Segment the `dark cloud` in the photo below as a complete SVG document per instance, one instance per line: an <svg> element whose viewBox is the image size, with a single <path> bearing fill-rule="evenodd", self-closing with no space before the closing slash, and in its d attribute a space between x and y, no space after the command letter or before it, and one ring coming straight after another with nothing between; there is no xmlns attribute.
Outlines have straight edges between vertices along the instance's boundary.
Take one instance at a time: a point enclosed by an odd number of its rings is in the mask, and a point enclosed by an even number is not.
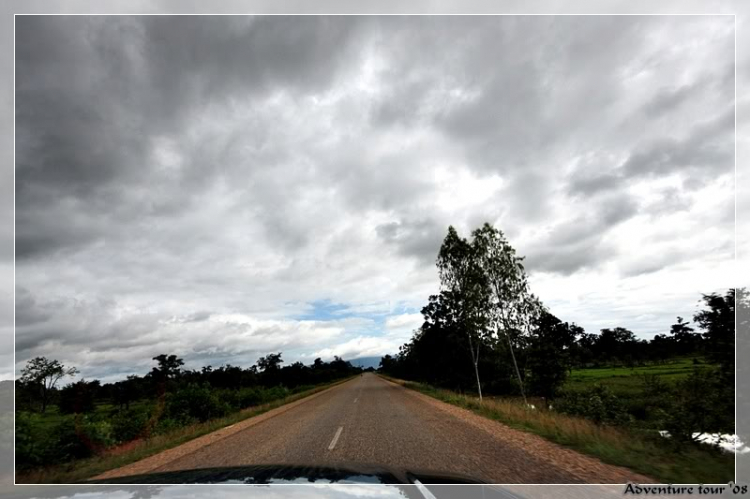
<svg viewBox="0 0 750 499"><path fill-rule="evenodd" d="M694 126L684 138L662 137L638 146L622 167L624 176L629 177L662 175L674 172L693 172L700 177L733 173L733 152L734 108L719 115Z"/></svg>
<svg viewBox="0 0 750 499"><path fill-rule="evenodd" d="M628 195L618 195L601 200L587 203L588 213L576 218L559 224L544 237L530 246L527 265L530 270L557 273L564 275L569 275L579 270L594 268L617 256L618 252L615 244L608 240L611 232L616 229L617 225L637 214L638 208L636 201Z"/></svg>
<svg viewBox="0 0 750 499"><path fill-rule="evenodd" d="M409 220L382 224L374 227L378 237L389 244L396 246L399 254L417 259L424 265L434 265L442 241L447 231L447 227L434 220L422 219L420 220Z"/></svg>
<svg viewBox="0 0 750 499"><path fill-rule="evenodd" d="M577 195L586 196L595 195L600 192L605 192L615 190L623 179L617 175L610 173L604 173L602 174L581 174L573 176L570 181L568 191L572 195Z"/></svg>
<svg viewBox="0 0 750 499"><path fill-rule="evenodd" d="M530 273L563 280L612 268L640 279L659 269L699 269L712 247L702 238L724 242L723 236L698 229L728 230L729 175L733 158L733 21L722 17L280 17L17 16L16 21L16 342L18 362L37 354L53 354L90 369L88 376L129 372L172 348L192 362L252 361L268 349L284 349L293 358L306 358L314 352L375 352L391 346L368 320L375 310L399 323L399 310L417 310L438 285L433 261L449 224L466 234L487 220L501 228L527 257ZM357 321L296 319L311 304L326 300L360 311ZM665 228L679 250L662 259L643 249L652 227ZM10 318L12 295L0 298ZM547 291L552 300L567 283Z"/></svg>
<svg viewBox="0 0 750 499"><path fill-rule="evenodd" d="M17 24L17 80L16 105L17 154L18 256L22 256L87 242L106 232L89 219L71 232L56 231L52 226L60 224L37 215L40 210L64 218L82 217L75 208L109 214L118 208L111 203L126 195L120 192L148 177L151 187L182 191L172 193L188 196L216 181L222 169L213 149L208 157L199 154L207 151L188 142L176 145L179 150L194 149L186 167L170 173L154 168L150 156L153 138L182 132L189 123L214 106L229 105L235 100L254 102L266 98L271 93L301 91L313 95L334 82L360 21L343 22L334 18L313 18L125 17L71 17L19 16ZM100 222L111 226L119 221L106 218ZM146 204L139 215L151 215Z"/></svg>

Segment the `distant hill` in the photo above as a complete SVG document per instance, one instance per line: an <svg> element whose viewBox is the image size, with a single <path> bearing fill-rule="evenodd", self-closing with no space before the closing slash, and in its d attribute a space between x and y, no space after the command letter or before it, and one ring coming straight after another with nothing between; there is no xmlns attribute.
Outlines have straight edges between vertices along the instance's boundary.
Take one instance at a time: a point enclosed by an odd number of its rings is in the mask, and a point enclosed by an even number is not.
<svg viewBox="0 0 750 499"><path fill-rule="evenodd" d="M358 358L349 360L352 365L356 367L360 367L366 369L369 367L373 367L374 369L378 369L381 357L362 357Z"/></svg>

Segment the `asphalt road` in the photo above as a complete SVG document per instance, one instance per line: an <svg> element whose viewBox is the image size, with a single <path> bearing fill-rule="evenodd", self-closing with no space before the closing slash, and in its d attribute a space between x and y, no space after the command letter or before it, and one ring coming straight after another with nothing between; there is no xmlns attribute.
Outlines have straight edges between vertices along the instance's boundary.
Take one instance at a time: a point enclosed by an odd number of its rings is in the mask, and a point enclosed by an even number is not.
<svg viewBox="0 0 750 499"><path fill-rule="evenodd" d="M243 465L284 465L358 467L374 466L402 470L417 470L466 475L492 483L580 483L584 481L623 483L622 477L617 473L611 477L587 479L576 469L592 469L585 456L580 456L584 461L576 466L564 452L555 460L524 443L524 438L535 438L491 421L478 424L471 419L479 417L389 382L373 374L366 374L322 393L249 427L201 446L148 470L154 472ZM544 447L547 443L538 439Z"/></svg>

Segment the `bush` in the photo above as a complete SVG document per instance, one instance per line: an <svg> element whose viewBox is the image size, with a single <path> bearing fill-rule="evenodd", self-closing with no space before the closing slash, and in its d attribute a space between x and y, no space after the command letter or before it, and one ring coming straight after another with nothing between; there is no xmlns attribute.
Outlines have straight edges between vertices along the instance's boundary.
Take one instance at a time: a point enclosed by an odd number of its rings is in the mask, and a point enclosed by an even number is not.
<svg viewBox="0 0 750 499"><path fill-rule="evenodd" d="M674 391L674 396L670 397L671 403L663 413L663 422L664 428L675 441L686 442L694 442L694 436L703 433L734 433L734 397L733 388L722 381L719 371L707 369L695 369L688 377L678 382Z"/></svg>
<svg viewBox="0 0 750 499"><path fill-rule="evenodd" d="M154 430L154 434L166 434L181 428L185 425L190 424L196 422L196 420L182 421L178 421L174 419L170 418L161 418L156 424Z"/></svg>
<svg viewBox="0 0 750 499"><path fill-rule="evenodd" d="M148 421L148 414L141 410L130 409L130 410L121 411L114 416L112 422L112 434L114 439L120 443L131 441L142 436L146 428Z"/></svg>
<svg viewBox="0 0 750 499"><path fill-rule="evenodd" d="M206 384L199 385L192 383L174 393L169 395L167 401L166 417L188 424L193 420L203 422L213 418L224 416L231 411L230 405L219 397L217 392L211 389L210 385Z"/></svg>
<svg viewBox="0 0 750 499"><path fill-rule="evenodd" d="M285 387L281 386L275 386L275 387L264 389L262 395L262 402L265 403L284 398L290 394L290 390Z"/></svg>
<svg viewBox="0 0 750 499"><path fill-rule="evenodd" d="M40 436L40 432L34 429L40 419L39 415L24 411L19 411L16 413L15 428L15 453L16 467L23 469L29 468L43 464L45 462L46 446Z"/></svg>
<svg viewBox="0 0 750 499"><path fill-rule="evenodd" d="M555 409L559 412L572 415L582 416L598 424L629 425L632 419L621 400L605 385L599 385L582 391L565 392L555 403Z"/></svg>
<svg viewBox="0 0 750 499"><path fill-rule="evenodd" d="M94 421L86 416L66 418L55 427L48 442L48 453L46 457L49 463L53 463L89 457L115 444L112 432L112 425L106 421Z"/></svg>
<svg viewBox="0 0 750 499"><path fill-rule="evenodd" d="M253 406L259 405L263 400L263 395L259 389L252 387L254 388L242 388L236 392L238 400L237 408L242 409Z"/></svg>

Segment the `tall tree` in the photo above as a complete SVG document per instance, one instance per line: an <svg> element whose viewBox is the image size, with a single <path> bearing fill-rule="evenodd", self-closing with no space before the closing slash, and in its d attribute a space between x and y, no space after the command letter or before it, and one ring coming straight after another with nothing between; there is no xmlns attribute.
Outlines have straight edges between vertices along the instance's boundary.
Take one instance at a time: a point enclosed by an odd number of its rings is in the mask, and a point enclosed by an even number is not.
<svg viewBox="0 0 750 499"><path fill-rule="evenodd" d="M549 400L554 398L564 383L573 362L573 353L577 338L583 334L583 329L576 325L563 322L546 310L543 310L536 322L530 337L528 356L528 367L531 372L530 379L530 388L532 392Z"/></svg>
<svg viewBox="0 0 750 499"><path fill-rule="evenodd" d="M39 390L41 402L41 412L45 413L48 403L50 392L54 390L57 383L63 378L69 376L73 376L78 373L77 369L73 367L67 368L56 360L49 360L45 357L37 357L28 361L26 367L22 369L20 381L29 385L36 386Z"/></svg>
<svg viewBox="0 0 750 499"><path fill-rule="evenodd" d="M489 298L487 280L479 264L474 246L465 239L460 237L451 225L438 253L437 263L441 284L444 291L450 292L456 303L459 327L467 337L472 363L474 370L480 402L482 395L479 367L480 348L482 343L486 340L489 332L489 317L486 305Z"/></svg>
<svg viewBox="0 0 750 499"><path fill-rule="evenodd" d="M516 372L521 393L525 400L523 381L515 355L514 337L529 333L531 327L537 321L542 309L540 301L530 293L526 274L522 263L523 257L517 256L514 248L509 244L502 231L486 223L481 227L473 232L473 246L476 260L489 288L489 305L488 309L497 341L503 338L507 340Z"/></svg>

